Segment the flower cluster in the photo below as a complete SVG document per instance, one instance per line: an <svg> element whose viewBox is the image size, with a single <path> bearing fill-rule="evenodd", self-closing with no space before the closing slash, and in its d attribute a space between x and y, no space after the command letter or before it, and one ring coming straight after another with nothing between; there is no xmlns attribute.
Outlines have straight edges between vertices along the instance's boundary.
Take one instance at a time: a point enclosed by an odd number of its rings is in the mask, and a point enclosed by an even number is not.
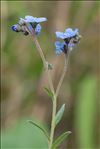
<svg viewBox="0 0 100 149"><path fill-rule="evenodd" d="M56 54L61 54L63 52L66 54L69 48L69 50L72 50L76 44L80 41L81 37L81 35L79 35L78 29L73 30L70 28L68 28L64 31L66 32L56 32L56 37L64 40L64 42L56 41L55 44L56 50Z"/></svg>
<svg viewBox="0 0 100 149"><path fill-rule="evenodd" d="M27 34L32 33L33 29L34 30L36 35L40 35L39 34L41 31L41 25L39 23L46 21L48 19L41 17L42 18L38 18L31 16L25 16L24 20L23 18L20 18L18 24L16 24L12 26L12 30L16 32L21 32L25 35L29 35Z"/></svg>
<svg viewBox="0 0 100 149"><path fill-rule="evenodd" d="M66 32L56 32L56 37L64 40L63 42L57 41L55 42L55 46L56 54L61 54L63 51L66 55L68 50L72 50L75 46L78 42L79 44L80 38L81 40L81 35L79 35L78 29L71 30L73 29L70 28L68 28L64 31ZM27 15L24 19L22 18L19 19L18 23L12 26L12 30L16 32L21 32L25 35L34 34L35 32L35 35L39 35L41 31L41 27L42 28L40 24L42 22L47 21L47 19L43 17L39 18Z"/></svg>

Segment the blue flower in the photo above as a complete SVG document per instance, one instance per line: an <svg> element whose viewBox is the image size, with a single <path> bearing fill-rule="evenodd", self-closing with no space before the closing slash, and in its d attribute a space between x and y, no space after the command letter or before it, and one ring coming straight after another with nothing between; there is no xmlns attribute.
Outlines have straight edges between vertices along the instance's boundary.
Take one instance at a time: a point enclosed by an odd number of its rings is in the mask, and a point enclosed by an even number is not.
<svg viewBox="0 0 100 149"><path fill-rule="evenodd" d="M43 17L37 18L38 17L29 16L25 16L25 22L34 23L35 22L36 23L40 23L46 21L47 21L47 19Z"/></svg>
<svg viewBox="0 0 100 149"><path fill-rule="evenodd" d="M13 31L17 32L17 25L14 25L11 27Z"/></svg>
<svg viewBox="0 0 100 149"><path fill-rule="evenodd" d="M25 26L21 26L18 24L16 24L11 27L14 32L21 32L25 35L28 35L29 33L27 29L26 30Z"/></svg>
<svg viewBox="0 0 100 149"><path fill-rule="evenodd" d="M25 23L31 23L31 24L36 26L36 24L38 24L42 22L47 21L47 19L43 17L39 18L38 18L31 16L25 16L24 20L23 18L20 18L19 23L21 25L25 25Z"/></svg>
<svg viewBox="0 0 100 149"><path fill-rule="evenodd" d="M63 43L58 41L56 41L55 44L56 49L54 50L56 50L56 54L61 54L63 51L64 45L64 41Z"/></svg>
<svg viewBox="0 0 100 149"><path fill-rule="evenodd" d="M56 32L56 37L58 38L65 39L66 37L64 33L62 32Z"/></svg>
<svg viewBox="0 0 100 149"><path fill-rule="evenodd" d="M70 28L69 28L65 30L65 34L66 38L70 38L73 37L78 34L78 29L77 28L74 30L73 30Z"/></svg>
<svg viewBox="0 0 100 149"><path fill-rule="evenodd" d="M46 21L47 19L43 17L39 18L38 18L31 16L25 16L25 18L20 18L20 21L19 19L18 24L12 26L12 30L16 32L23 32L25 36L26 35L29 35L27 34L32 33L33 34L35 30L35 34L38 35L40 34L42 26L41 28L41 25L39 23Z"/></svg>
<svg viewBox="0 0 100 149"><path fill-rule="evenodd" d="M56 32L57 39L58 38L64 39L73 37L78 34L78 29L73 30L70 28L69 28L64 31L66 32Z"/></svg>
<svg viewBox="0 0 100 149"><path fill-rule="evenodd" d="M39 35L41 31L41 27L42 28L40 24L37 24L36 29L35 27L35 31L36 35Z"/></svg>
<svg viewBox="0 0 100 149"><path fill-rule="evenodd" d="M56 51L61 51L61 50L65 53L67 53L68 48L70 50L72 50L75 46L79 41L80 41L81 37L79 34L78 29L71 30L73 29L70 28L68 28L64 31L66 32L56 32L56 37L64 40L64 41L63 45L64 43L63 49L62 49L60 44L55 44L56 48ZM62 52L57 52L60 53Z"/></svg>

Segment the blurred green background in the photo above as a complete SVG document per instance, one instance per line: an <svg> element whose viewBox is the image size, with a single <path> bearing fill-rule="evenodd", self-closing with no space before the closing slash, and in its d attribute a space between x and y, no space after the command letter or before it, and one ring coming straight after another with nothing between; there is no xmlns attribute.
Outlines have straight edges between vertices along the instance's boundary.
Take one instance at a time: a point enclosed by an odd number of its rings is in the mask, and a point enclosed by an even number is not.
<svg viewBox="0 0 100 149"><path fill-rule="evenodd" d="M44 135L41 131L27 122L27 119L31 119L37 122L44 127L49 131L50 127L51 116L52 106L51 102L43 89L44 86L48 86L47 76L44 72L42 62L36 49L31 37L29 36L24 36L20 33L16 33L11 30L11 25L16 24L20 17L24 17L26 15L31 15L35 17L46 17L49 21L42 23L42 31L38 39L40 44L43 49L47 59L54 65L54 69L52 73L53 80L55 88L56 88L60 76L62 72L63 64L63 55L57 56L54 50L55 49L54 44L56 40L55 31L64 31L68 27L75 28L79 28L79 31L83 38L76 48L71 52L70 58L69 67L62 86L59 94L58 105L58 109L64 102L66 105L66 109L63 118L61 122L57 127L55 134L55 137L59 135L61 132L68 131L72 131L72 134L68 138L58 149L99 149L99 82L99 61L100 55L99 51L100 45L99 46L100 32L100 11L100 5L98 1L2 1L1 4L1 49L2 47L1 54L1 70L2 74L1 81L1 92L2 90L1 99L1 120L2 136L1 140L2 145L2 149L47 149L47 141Z"/></svg>

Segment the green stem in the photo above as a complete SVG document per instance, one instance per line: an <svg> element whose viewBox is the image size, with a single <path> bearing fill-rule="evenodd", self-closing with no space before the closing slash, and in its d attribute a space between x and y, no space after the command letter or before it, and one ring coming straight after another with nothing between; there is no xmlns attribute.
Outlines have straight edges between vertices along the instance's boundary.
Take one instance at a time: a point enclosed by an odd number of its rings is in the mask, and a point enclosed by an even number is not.
<svg viewBox="0 0 100 149"><path fill-rule="evenodd" d="M37 39L35 35L33 35L33 40L39 53L41 58L43 62L44 68L47 69L47 65L45 57L43 52Z"/></svg>
<svg viewBox="0 0 100 149"><path fill-rule="evenodd" d="M64 61L65 59L64 67L60 80L57 86L56 93L56 98L58 96L60 88L64 79L68 66L69 58L70 50L68 50L67 57L66 56L64 53Z"/></svg>
<svg viewBox="0 0 100 149"><path fill-rule="evenodd" d="M51 127L50 140L49 145L49 149L53 148L52 147L54 135L55 127L55 119L56 113L57 103L57 99L55 95L54 94L53 105L52 118Z"/></svg>
<svg viewBox="0 0 100 149"><path fill-rule="evenodd" d="M29 31L33 38L33 40L39 53L41 58L43 62L44 67L47 73L49 84L50 88L54 95L55 90L54 92L54 90L53 83L51 78L50 71L48 69L48 63L45 58L43 51L41 48L40 44L39 43L35 34L35 31L34 30L29 23L26 23L26 29ZM29 28L33 29L31 30L31 32Z"/></svg>
<svg viewBox="0 0 100 149"><path fill-rule="evenodd" d="M59 91L60 88L66 72L66 68L68 64L68 58L67 59L67 64L66 61L66 54L65 57L65 63L63 72L59 82L58 85L56 92L56 94L54 90L53 84L50 73L50 70L48 70L48 63L45 58L43 51L41 48L39 43L36 37L34 30L31 30L33 31L29 33L32 35L33 39L34 42L38 51L43 62L44 67L47 73L49 85L51 90L52 91L54 96L53 97L53 109L52 114L51 129L50 136L50 140L48 144L49 148L47 149L51 149L52 147L54 137L55 125L56 107L57 109L57 98ZM28 29L30 31L27 25L26 23L27 30ZM69 50L68 52L68 56L69 58Z"/></svg>
<svg viewBox="0 0 100 149"><path fill-rule="evenodd" d="M70 51L68 51L67 56L67 58L65 54L64 55L64 61L65 59L64 67L60 80L57 87L56 92L54 96L53 103L53 109L52 116L51 129L50 137L49 148L50 149L52 148L53 141L55 128L55 118L56 114L57 102L57 97L61 86L65 75L67 70L68 63L69 59L69 55Z"/></svg>
<svg viewBox="0 0 100 149"><path fill-rule="evenodd" d="M50 149L52 148L53 141L55 128L55 118L56 114L57 102L57 97L61 86L65 75L67 70L68 63L69 59L69 55L70 51L68 51L67 56L67 58L65 54L64 53L65 59L65 60L63 72L61 76L60 80L57 87L56 94L54 95L53 104L53 109L52 116L51 129L50 137L49 148Z"/></svg>
<svg viewBox="0 0 100 149"><path fill-rule="evenodd" d="M50 88L53 93L54 97L53 98L53 109L52 116L51 129L50 138L50 142L48 143L49 147L49 149L51 149L53 141L54 136L55 122L56 108L57 105L55 104L57 104L56 101L57 101L56 98L54 89L51 77L50 72L48 69L48 64L45 58L42 50L40 46L36 37L34 36L33 40L34 38L34 42L37 48L42 60L47 73L49 84Z"/></svg>
<svg viewBox="0 0 100 149"><path fill-rule="evenodd" d="M44 67L47 73L49 85L51 90L53 93L54 95L54 89L53 84L50 73L50 70L48 70L48 63L45 58L43 51L41 48L39 43L35 35L33 37L34 42L39 53L43 62Z"/></svg>
<svg viewBox="0 0 100 149"><path fill-rule="evenodd" d="M54 89L51 77L50 72L50 70L48 70L48 64L45 58L42 50L40 46L36 37L34 37L34 41L39 53L40 53L41 58L42 58L43 63L47 73L49 84L50 88L53 93L54 97L53 98L53 109L52 116L51 129L50 138L50 142L48 143L49 145L49 149L51 149L53 141L54 135L55 125L55 121L56 109L57 105L56 100L57 102Z"/></svg>

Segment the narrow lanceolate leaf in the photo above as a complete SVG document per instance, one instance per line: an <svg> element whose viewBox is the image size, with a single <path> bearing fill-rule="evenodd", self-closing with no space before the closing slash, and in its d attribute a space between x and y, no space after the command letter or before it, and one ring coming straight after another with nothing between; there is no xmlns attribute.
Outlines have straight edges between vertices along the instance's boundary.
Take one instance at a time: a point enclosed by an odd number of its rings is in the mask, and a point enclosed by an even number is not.
<svg viewBox="0 0 100 149"><path fill-rule="evenodd" d="M55 124L57 125L60 121L63 115L65 108L65 104L63 104L60 109L57 113L55 119Z"/></svg>
<svg viewBox="0 0 100 149"><path fill-rule="evenodd" d="M71 131L67 131L69 132L66 132L60 135L54 142L51 149L55 149L66 139L69 134L71 134Z"/></svg>
<svg viewBox="0 0 100 149"><path fill-rule="evenodd" d="M28 122L37 127L44 133L48 140L50 140L49 136L46 130L40 126L36 123L31 120L28 120Z"/></svg>
<svg viewBox="0 0 100 149"><path fill-rule="evenodd" d="M52 91L46 87L44 87L44 88L50 98L51 97L53 100L53 96L54 96Z"/></svg>

